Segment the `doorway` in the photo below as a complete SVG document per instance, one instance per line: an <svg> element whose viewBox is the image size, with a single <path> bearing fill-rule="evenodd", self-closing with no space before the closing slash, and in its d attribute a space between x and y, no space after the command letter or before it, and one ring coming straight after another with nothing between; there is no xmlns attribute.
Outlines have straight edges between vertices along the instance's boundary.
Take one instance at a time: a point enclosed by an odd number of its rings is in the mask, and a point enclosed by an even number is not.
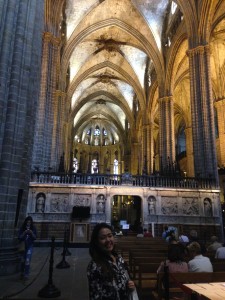
<svg viewBox="0 0 225 300"><path fill-rule="evenodd" d="M132 231L136 231L139 225L142 220L142 202L140 197L138 196L124 195L117 195L112 197L112 210L111 223L114 227L115 228L128 229Z"/></svg>

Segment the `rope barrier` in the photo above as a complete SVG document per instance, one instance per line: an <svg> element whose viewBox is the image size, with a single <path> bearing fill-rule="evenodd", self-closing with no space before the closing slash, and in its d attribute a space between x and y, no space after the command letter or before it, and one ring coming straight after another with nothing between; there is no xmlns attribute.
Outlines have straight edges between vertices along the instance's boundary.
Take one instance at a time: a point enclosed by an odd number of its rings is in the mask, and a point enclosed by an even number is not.
<svg viewBox="0 0 225 300"><path fill-rule="evenodd" d="M16 296L20 294L29 287L36 281L44 267L47 262L49 258L49 253L46 257L46 258L40 270L29 284L28 284L23 288L17 292L12 294L7 295L2 297L3 300L6 299L8 299L12 297Z"/></svg>

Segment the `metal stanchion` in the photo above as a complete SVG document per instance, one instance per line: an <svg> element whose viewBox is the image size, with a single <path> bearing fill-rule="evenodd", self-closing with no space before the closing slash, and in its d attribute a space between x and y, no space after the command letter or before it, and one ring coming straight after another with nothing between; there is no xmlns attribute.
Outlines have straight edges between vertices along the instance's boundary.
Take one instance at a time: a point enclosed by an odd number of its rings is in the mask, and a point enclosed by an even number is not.
<svg viewBox="0 0 225 300"><path fill-rule="evenodd" d="M68 262L66 262L65 258L66 254L66 250L67 238L66 239L67 235L65 230L64 236L63 249L62 255L63 257L61 262L56 265L56 268L62 269L65 268L69 268L70 266Z"/></svg>
<svg viewBox="0 0 225 300"><path fill-rule="evenodd" d="M57 289L54 285L52 279L53 270L54 256L55 241L55 237L52 237L51 250L51 254L49 264L49 276L47 285L42 288L38 293L38 297L45 298L55 298L60 296L61 294L60 290Z"/></svg>
<svg viewBox="0 0 225 300"><path fill-rule="evenodd" d="M65 250L65 256L70 256L71 254L71 253L68 248L69 240L69 236L70 232L69 229L66 229L64 233ZM60 255L63 255L63 251L62 254Z"/></svg>
<svg viewBox="0 0 225 300"><path fill-rule="evenodd" d="M169 272L168 267L165 262L164 267L164 280L165 296L165 300L170 300L169 284Z"/></svg>

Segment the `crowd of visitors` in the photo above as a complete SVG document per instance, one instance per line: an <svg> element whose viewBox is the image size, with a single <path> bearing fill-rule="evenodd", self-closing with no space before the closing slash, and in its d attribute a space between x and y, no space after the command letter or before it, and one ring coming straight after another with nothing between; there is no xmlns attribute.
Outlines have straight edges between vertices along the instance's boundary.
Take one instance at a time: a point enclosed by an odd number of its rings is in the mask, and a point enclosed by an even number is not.
<svg viewBox="0 0 225 300"><path fill-rule="evenodd" d="M169 244L168 257L166 264L169 268L169 272L186 272L184 266L182 266L184 261L188 262L187 263L189 273L190 272L213 272L213 268L211 260L216 259L225 259L225 244L218 242L218 237L214 235L210 238L210 242L207 247L206 243L199 240L198 235L196 230L191 230L189 236L188 236L182 232L178 237L174 229L167 226L165 226L162 234L162 238L166 240ZM179 245L179 247L172 249L177 256L171 260L171 245ZM158 271L161 271L164 263L164 267L166 262L162 262L159 267ZM177 252L180 246L183 251L183 256L180 256L180 252ZM172 269L171 265L175 265L176 267Z"/></svg>

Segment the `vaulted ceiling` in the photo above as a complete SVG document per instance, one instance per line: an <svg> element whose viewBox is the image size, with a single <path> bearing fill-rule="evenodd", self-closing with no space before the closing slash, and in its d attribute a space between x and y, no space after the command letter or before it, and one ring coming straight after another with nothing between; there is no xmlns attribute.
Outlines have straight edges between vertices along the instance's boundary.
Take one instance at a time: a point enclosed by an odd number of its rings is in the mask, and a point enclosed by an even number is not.
<svg viewBox="0 0 225 300"><path fill-rule="evenodd" d="M163 26L169 10L177 8L171 6L171 1L167 0L88 0L67 0L64 19L66 24L65 32L67 41L63 52L62 63L63 68L62 73L67 73L69 77L69 83L67 93L67 97L71 104L71 110L70 119L74 127L74 135L81 137L83 132L96 125L111 130L116 142L122 141L126 124L131 128L137 126L136 116L144 113L146 109L147 95L146 91L151 84L150 72L155 69L159 81L163 73L162 36Z"/></svg>

